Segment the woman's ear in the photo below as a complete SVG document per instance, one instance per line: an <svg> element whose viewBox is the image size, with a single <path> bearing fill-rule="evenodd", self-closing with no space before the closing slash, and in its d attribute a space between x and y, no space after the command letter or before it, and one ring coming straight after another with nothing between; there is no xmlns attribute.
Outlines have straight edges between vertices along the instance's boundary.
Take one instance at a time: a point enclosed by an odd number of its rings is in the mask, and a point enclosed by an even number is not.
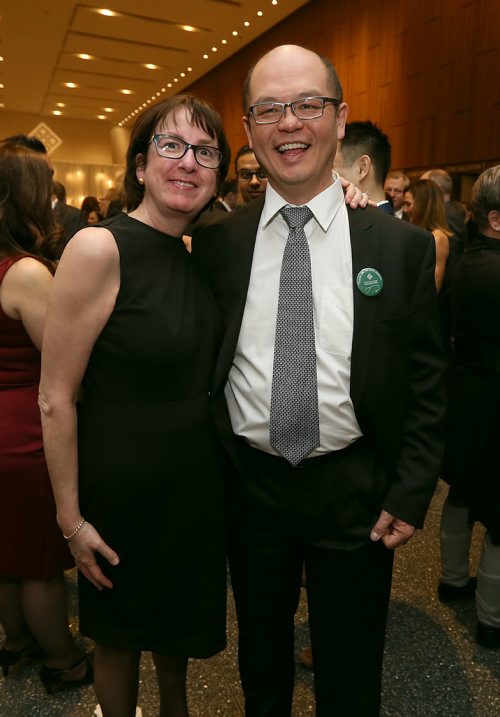
<svg viewBox="0 0 500 717"><path fill-rule="evenodd" d="M136 177L140 185L144 184L145 160L144 154L140 153L136 155Z"/></svg>

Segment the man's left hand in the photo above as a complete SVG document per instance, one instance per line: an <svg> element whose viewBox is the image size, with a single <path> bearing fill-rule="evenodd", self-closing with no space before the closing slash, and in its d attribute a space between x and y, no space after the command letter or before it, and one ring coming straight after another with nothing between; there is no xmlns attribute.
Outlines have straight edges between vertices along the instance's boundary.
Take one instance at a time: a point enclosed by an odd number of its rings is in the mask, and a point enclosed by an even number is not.
<svg viewBox="0 0 500 717"><path fill-rule="evenodd" d="M402 520L397 518L383 509L380 514L379 518L374 526L370 535L370 539L375 542L381 539L385 546L389 549L393 549L406 543L413 536L416 531L415 527Z"/></svg>

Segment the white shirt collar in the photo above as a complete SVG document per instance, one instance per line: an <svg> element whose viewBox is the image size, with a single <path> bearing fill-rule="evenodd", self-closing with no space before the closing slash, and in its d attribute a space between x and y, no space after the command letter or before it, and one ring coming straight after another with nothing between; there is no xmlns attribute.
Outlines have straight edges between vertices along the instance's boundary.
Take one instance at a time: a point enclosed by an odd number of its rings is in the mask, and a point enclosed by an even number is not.
<svg viewBox="0 0 500 717"><path fill-rule="evenodd" d="M306 204L312 211L316 220L325 233L341 207L345 205L344 193L337 173L332 171L332 184L309 201ZM264 228L273 220L283 207L289 205L273 188L268 181L265 197L265 202L262 214L261 225Z"/></svg>

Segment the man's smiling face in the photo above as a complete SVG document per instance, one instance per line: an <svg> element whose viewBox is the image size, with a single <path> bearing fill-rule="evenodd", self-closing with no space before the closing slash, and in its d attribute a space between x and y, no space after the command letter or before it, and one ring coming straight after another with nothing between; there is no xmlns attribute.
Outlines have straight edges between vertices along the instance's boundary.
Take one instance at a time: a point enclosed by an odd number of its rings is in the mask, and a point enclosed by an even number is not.
<svg viewBox="0 0 500 717"><path fill-rule="evenodd" d="M338 109L331 103L326 103L323 116L308 120L299 120L288 107L280 121L274 124L257 124L251 115L243 118L249 142L262 166L265 170L274 189L290 203L303 204L332 184L332 166L336 150L337 140L343 137L348 105L341 104ZM249 105L268 101L289 102L305 97L320 96L332 97L333 92L326 68L314 53L296 46L282 46L270 52L258 62L252 73L249 90Z"/></svg>

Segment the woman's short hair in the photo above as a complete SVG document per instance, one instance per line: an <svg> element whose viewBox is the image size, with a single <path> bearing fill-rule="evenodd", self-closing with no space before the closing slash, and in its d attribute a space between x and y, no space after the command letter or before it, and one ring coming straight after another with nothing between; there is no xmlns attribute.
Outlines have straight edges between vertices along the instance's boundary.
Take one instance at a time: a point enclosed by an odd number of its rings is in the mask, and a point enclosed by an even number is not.
<svg viewBox="0 0 500 717"><path fill-rule="evenodd" d="M477 179L472 189L471 198L471 208L474 220L481 231L489 226L488 216L490 211L500 211L500 164L484 171Z"/></svg>
<svg viewBox="0 0 500 717"><path fill-rule="evenodd" d="M172 113L174 114L182 108L186 109L191 118L192 124L206 132L211 138L217 140L218 147L223 156L222 162L218 170L217 189L218 193L227 175L230 162L230 148L223 127L220 115L210 104L189 94L180 94L169 98L162 102L147 109L137 120L132 130L127 154L124 184L128 210L132 211L141 203L144 193L144 186L139 183L136 176L137 160L137 155L143 155L146 163L148 149L153 134Z"/></svg>
<svg viewBox="0 0 500 717"><path fill-rule="evenodd" d="M63 236L63 230L57 226L52 210L51 201L53 186L51 171L42 155L21 145L12 144L8 142L0 142L0 253L9 255L21 253L31 254L50 260L56 259L59 254L60 242Z"/></svg>

